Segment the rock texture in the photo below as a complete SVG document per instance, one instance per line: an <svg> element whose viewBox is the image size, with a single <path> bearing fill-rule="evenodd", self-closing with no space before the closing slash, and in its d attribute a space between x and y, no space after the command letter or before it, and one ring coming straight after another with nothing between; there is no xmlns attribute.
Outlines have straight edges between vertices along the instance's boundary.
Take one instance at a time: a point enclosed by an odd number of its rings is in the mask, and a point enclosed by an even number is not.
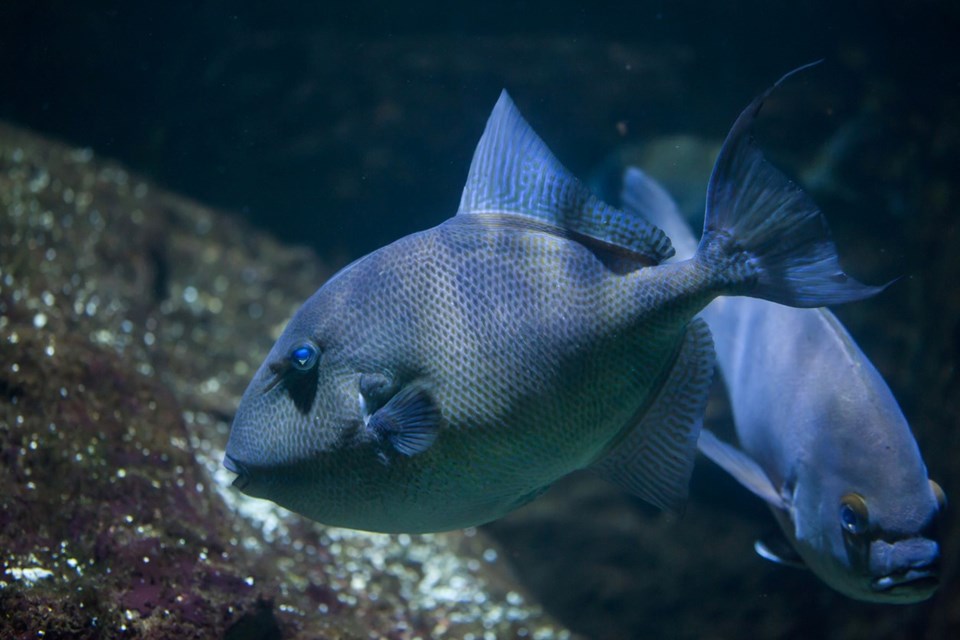
<svg viewBox="0 0 960 640"><path fill-rule="evenodd" d="M82 149L72 149L0 123L0 485L0 638L290 638L571 637L536 606L512 577L495 544L476 531L430 536L387 536L328 529L235 494L219 464L233 406L288 316L330 272L307 250L284 247L224 215L165 192Z"/></svg>

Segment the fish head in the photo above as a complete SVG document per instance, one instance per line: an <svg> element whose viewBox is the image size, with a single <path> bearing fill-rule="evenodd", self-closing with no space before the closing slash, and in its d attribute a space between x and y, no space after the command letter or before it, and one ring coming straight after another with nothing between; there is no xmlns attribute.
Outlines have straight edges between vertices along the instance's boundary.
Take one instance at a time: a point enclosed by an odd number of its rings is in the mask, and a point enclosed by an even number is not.
<svg viewBox="0 0 960 640"><path fill-rule="evenodd" d="M357 375L355 367L342 356L333 332L318 317L321 300L311 300L295 314L252 379L243 395L234 418L224 456L224 466L238 475L233 485L248 495L271 500L295 510L305 485L320 483L329 464L350 465L350 452L363 444L363 421L357 403Z"/></svg>
<svg viewBox="0 0 960 640"><path fill-rule="evenodd" d="M921 601L930 597L939 585L940 562L939 525L946 500L944 492L934 480L928 480L911 498L912 509L904 510L901 505L876 504L876 514L872 514L869 501L858 494L848 494L842 497L838 515L849 557L858 559L858 565L863 567L873 601L908 603Z"/></svg>
<svg viewBox="0 0 960 640"><path fill-rule="evenodd" d="M938 527L946 501L943 491L935 481L925 480L910 487L903 486L896 492L885 490L870 492L862 486L822 495L821 503L804 514L802 504L792 512L793 526L797 549L808 567L833 588L856 600L895 604L907 604L922 601L931 597L939 585L940 567L940 549Z"/></svg>

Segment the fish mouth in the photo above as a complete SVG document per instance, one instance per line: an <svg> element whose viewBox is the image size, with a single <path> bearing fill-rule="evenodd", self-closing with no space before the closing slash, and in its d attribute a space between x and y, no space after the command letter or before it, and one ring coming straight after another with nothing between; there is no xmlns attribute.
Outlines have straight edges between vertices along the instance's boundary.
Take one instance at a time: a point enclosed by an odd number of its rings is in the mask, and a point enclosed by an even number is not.
<svg viewBox="0 0 960 640"><path fill-rule="evenodd" d="M928 566L928 567L913 568L908 570L880 577L871 581L872 590L879 593L903 595L933 592L939 585L939 577L936 568Z"/></svg>
<svg viewBox="0 0 960 640"><path fill-rule="evenodd" d="M250 478L249 474L243 465L228 454L224 454L223 466L230 471L238 475L234 480L232 486L242 491L250 482Z"/></svg>

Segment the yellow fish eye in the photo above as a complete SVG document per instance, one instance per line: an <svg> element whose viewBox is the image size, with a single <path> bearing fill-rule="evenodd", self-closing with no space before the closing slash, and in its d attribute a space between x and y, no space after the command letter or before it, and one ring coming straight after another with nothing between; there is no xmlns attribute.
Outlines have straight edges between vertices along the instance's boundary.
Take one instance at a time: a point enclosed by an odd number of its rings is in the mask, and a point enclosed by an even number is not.
<svg viewBox="0 0 960 640"><path fill-rule="evenodd" d="M947 504L947 499L945 493L941 487L938 483L931 479L929 483L934 494L937 500L939 508L942 510L946 508Z"/></svg>
<svg viewBox="0 0 960 640"><path fill-rule="evenodd" d="M869 513L865 498L859 494L853 492L844 495L841 499L840 512L840 519L842 527L849 533L857 535L864 533L867 529L869 524Z"/></svg>

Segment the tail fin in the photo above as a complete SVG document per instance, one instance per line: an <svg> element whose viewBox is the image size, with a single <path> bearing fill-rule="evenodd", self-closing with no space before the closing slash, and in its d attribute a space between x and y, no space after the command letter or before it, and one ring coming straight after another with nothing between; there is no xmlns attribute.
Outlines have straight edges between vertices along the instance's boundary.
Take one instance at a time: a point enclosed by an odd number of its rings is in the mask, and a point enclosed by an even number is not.
<svg viewBox="0 0 960 640"><path fill-rule="evenodd" d="M715 164L708 186L704 231L697 254L698 258L714 264L722 264L737 254L746 257L746 263L729 269L730 293L745 294L797 307L815 307L857 300L876 294L884 288L864 285L846 274L839 265L835 246L823 215L808 195L766 159L755 143L751 128L766 98L787 78L817 63L812 63L791 71L753 101L738 117L726 139Z"/></svg>

